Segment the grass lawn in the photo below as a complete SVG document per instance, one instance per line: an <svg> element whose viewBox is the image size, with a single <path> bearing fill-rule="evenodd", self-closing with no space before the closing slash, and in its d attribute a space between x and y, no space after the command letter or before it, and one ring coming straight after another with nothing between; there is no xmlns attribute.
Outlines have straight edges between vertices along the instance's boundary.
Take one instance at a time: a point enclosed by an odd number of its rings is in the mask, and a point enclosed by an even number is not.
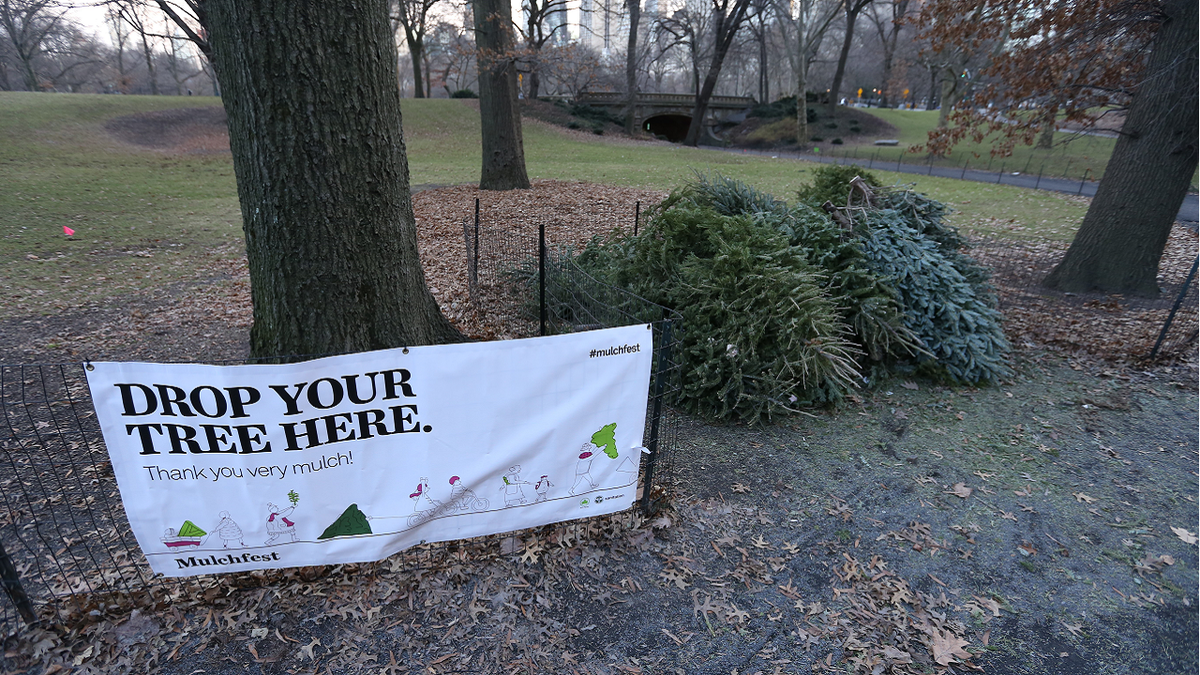
<svg viewBox="0 0 1200 675"><path fill-rule="evenodd" d="M993 137L985 138L982 143L965 141L957 145L947 157L933 160L935 166L962 166L968 161L971 168L986 170L1013 172L1079 179L1086 173L1089 179L1096 180L1103 176L1104 170L1115 144L1115 139L1060 131L1055 133L1055 146L1047 151L1018 143L1010 157L991 157ZM921 145L927 141L929 131L936 127L938 111L883 109L862 109L861 111L882 119L898 129L895 138L900 141L900 146L892 148L869 146L870 150L859 147L859 156L874 156L893 161L899 158L908 163L925 165L929 160L925 153L916 154L907 152L909 147Z"/></svg>
<svg viewBox="0 0 1200 675"><path fill-rule="evenodd" d="M229 153L183 154L131 145L118 140L104 129L109 119L140 112L219 104L218 98L145 97L14 93L0 93L0 229L0 281L6 290L0 316L41 314L195 277L214 264L242 255L241 220ZM531 179L571 180L671 189L689 180L697 172L720 172L789 200L815 165L799 161L655 143L640 143L570 132L533 122L524 128L527 165ZM1086 208L1082 202L1050 193L917 176L917 189L954 206L956 223L971 230L1004 235L1070 239ZM478 112L458 100L405 100L402 105L412 184L431 185L470 183L478 179L480 152ZM914 176L877 172L883 182L910 183ZM73 238L64 237L64 224L77 232ZM446 206L467 211L466 204Z"/></svg>

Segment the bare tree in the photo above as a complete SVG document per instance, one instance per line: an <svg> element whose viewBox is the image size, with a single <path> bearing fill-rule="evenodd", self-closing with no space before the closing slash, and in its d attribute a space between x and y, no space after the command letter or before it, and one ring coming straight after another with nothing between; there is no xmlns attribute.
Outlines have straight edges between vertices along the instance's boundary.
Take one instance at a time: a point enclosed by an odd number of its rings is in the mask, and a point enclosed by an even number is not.
<svg viewBox="0 0 1200 675"><path fill-rule="evenodd" d="M35 62L44 54L51 39L66 23L64 15L68 8L54 0L0 0L0 29L6 34L11 50L17 61L21 77L26 90L35 92L41 88Z"/></svg>
<svg viewBox="0 0 1200 675"><path fill-rule="evenodd" d="M142 52L147 71L148 82L151 95L159 95L156 69L155 46L154 42L161 34L154 22L156 18L150 14L148 4L142 0L111 0L112 4L121 19L137 33L142 47Z"/></svg>
<svg viewBox="0 0 1200 675"><path fill-rule="evenodd" d="M888 107L893 101L891 89L899 36L904 27L911 0L893 0L886 3L875 3L870 6L867 16L876 29L882 49L882 77L883 85L881 107Z"/></svg>
<svg viewBox="0 0 1200 675"><path fill-rule="evenodd" d="M524 0L522 7L525 14L524 46L526 50L521 59L529 75L529 97L536 99L540 94L542 73L545 63L547 46L552 45L565 36L567 29L566 21L568 0Z"/></svg>
<svg viewBox="0 0 1200 675"><path fill-rule="evenodd" d="M842 0L797 0L795 7L794 29L796 49L788 54L794 59L792 64L797 86L797 130L796 139L799 144L807 143L809 136L807 114L807 93L809 82L809 68L816 56L827 32L842 6Z"/></svg>
<svg viewBox="0 0 1200 675"><path fill-rule="evenodd" d="M429 94L429 87L425 41L433 9L441 0L394 0L392 6L392 20L394 30L403 30L405 41L412 59L415 98L426 98Z"/></svg>
<svg viewBox="0 0 1200 675"><path fill-rule="evenodd" d="M874 0L845 0L843 6L845 13L845 23L842 48L840 52L834 77L829 92L829 99L827 103L827 114L831 116L835 113L839 98L839 94L845 71L846 64L853 40L855 26L859 15Z"/></svg>
<svg viewBox="0 0 1200 675"><path fill-rule="evenodd" d="M693 109L691 122L684 143L691 146L698 145L709 103L717 83L726 56L746 18L751 0L710 0L713 29L713 53L702 85L697 95Z"/></svg>

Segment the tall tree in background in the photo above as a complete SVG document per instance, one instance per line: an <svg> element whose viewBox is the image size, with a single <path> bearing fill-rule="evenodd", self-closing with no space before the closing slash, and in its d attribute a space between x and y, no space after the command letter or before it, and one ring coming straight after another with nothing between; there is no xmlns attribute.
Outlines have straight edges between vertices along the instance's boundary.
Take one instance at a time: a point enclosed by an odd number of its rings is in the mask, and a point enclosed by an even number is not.
<svg viewBox="0 0 1200 675"><path fill-rule="evenodd" d="M157 79L154 41L157 37L156 29L152 24L152 19L148 13L148 4L140 0L112 0L120 19L130 26L137 34L141 43L143 56L148 73L148 81L151 95L159 95Z"/></svg>
<svg viewBox="0 0 1200 675"><path fill-rule="evenodd" d="M396 29L402 30L413 62L414 98L425 98L429 95L428 73L424 71L423 67L426 60L425 41L429 26L429 20L433 7L441 0L394 0L392 18Z"/></svg>
<svg viewBox="0 0 1200 675"><path fill-rule="evenodd" d="M21 78L27 91L39 91L40 83L35 63L46 51L48 45L66 21L64 17L67 7L54 0L0 0L0 28L5 34L10 46L18 61Z"/></svg>
<svg viewBox="0 0 1200 675"><path fill-rule="evenodd" d="M637 124L636 113L638 55L638 33L641 11L641 0L626 0L629 25L626 54L625 73L626 94L627 98L625 116L626 133L633 134Z"/></svg>
<svg viewBox="0 0 1200 675"><path fill-rule="evenodd" d="M442 315L426 284L420 264L401 121L396 49L388 17L387 0L365 0L356 3L274 2L267 0L205 0L206 32L221 80L249 260L254 319L250 344L255 357L337 353L456 340L458 333Z"/></svg>
<svg viewBox="0 0 1200 675"><path fill-rule="evenodd" d="M931 0L922 8L921 23L934 45L972 49L1011 28L1004 49L995 49L971 103L952 113L953 126L931 133L929 147L939 151L966 137L981 139L991 132L1001 137L996 154L1006 154L1016 142L1030 143L1047 122L1045 112L1023 110L1030 104L1056 105L1063 120L1087 125L1102 113L1124 108L1126 118L1097 192L1067 254L1044 283L1063 291L1157 295L1157 267L1177 212L1197 165L1198 125L1198 21L1196 0L1095 0L1085 13L1068 3L1056 3L1032 12L1025 0L989 0L983 12L984 0ZM987 115L976 112L986 102L994 106Z"/></svg>
<svg viewBox="0 0 1200 675"><path fill-rule="evenodd" d="M829 94L829 99L827 103L827 115L834 115L838 102L845 71L846 64L852 44L857 19L861 12L874 0L844 0L845 24L843 42Z"/></svg>
<svg viewBox="0 0 1200 675"><path fill-rule="evenodd" d="M713 26L713 53L702 85L697 93L689 127L684 141L684 145L697 146L705 124L705 117L726 56L747 16L748 9L752 0L710 0L711 19Z"/></svg>
<svg viewBox="0 0 1200 675"><path fill-rule="evenodd" d="M568 0L524 0L523 7L526 17L525 52L522 60L527 61L529 73L529 98L535 99L541 94L541 79L544 66L545 51L548 45L564 36L567 29L566 15Z"/></svg>
<svg viewBox="0 0 1200 675"><path fill-rule="evenodd" d="M517 76L510 4L507 0L473 0L473 6L477 53L482 141L482 163L480 189L492 190L529 189L530 183L526 172L520 111L517 96Z"/></svg>
<svg viewBox="0 0 1200 675"><path fill-rule="evenodd" d="M893 0L887 3L876 2L871 5L868 17L876 28L883 53L882 70L882 82L883 80L881 107L889 107L895 100L892 89L894 78L893 74L899 35L904 27L911 0Z"/></svg>
<svg viewBox="0 0 1200 675"><path fill-rule="evenodd" d="M808 70L818 51L827 31L832 24L842 6L841 0L796 0L794 12L795 50L789 52L797 86L797 143L802 145L808 142L809 136L807 112Z"/></svg>

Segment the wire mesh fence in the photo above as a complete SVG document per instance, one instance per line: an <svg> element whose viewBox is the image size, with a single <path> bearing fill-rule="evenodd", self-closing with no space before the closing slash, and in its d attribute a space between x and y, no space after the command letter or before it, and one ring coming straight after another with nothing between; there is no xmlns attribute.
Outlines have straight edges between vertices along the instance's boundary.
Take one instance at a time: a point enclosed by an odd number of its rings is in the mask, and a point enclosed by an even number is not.
<svg viewBox="0 0 1200 675"><path fill-rule="evenodd" d="M6 469L0 481L0 496L6 508L0 519L0 577L6 592L0 600L0 631L8 635L24 623L60 623L90 612L111 612L156 605L177 597L204 597L211 592L289 582L296 571L275 570L173 579L154 577L130 529L92 405L84 371L80 364L51 365L0 366L0 454ZM654 359L643 444L650 452L643 455L637 508L613 515L545 526L533 530L418 546L395 555L388 563L414 569L434 567L442 562L521 553L531 541L582 541L636 525L643 514L659 507L672 478L677 424L673 411L665 404L679 385L671 354L677 339L675 314L588 277L566 258L555 258L548 270L537 268L539 237L485 228L469 243L472 286L481 285L480 297L492 297L489 313L511 323L512 335L530 336L645 323L653 329ZM319 568L305 568L305 581L324 574Z"/></svg>

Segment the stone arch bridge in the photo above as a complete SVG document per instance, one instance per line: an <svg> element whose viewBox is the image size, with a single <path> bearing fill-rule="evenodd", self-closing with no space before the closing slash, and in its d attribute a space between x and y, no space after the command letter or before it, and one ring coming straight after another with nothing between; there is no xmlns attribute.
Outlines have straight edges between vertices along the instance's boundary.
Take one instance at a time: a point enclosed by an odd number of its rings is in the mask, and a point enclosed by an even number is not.
<svg viewBox="0 0 1200 675"><path fill-rule="evenodd" d="M666 138L673 142L683 141L691 122L696 96L689 94L639 93L635 101L635 116L641 129ZM706 127L711 131L713 126L749 109L758 103L751 97L727 96L712 96L706 114ZM609 110L617 115L623 115L627 101L626 94L619 92L591 92L578 94L575 99L576 103Z"/></svg>

